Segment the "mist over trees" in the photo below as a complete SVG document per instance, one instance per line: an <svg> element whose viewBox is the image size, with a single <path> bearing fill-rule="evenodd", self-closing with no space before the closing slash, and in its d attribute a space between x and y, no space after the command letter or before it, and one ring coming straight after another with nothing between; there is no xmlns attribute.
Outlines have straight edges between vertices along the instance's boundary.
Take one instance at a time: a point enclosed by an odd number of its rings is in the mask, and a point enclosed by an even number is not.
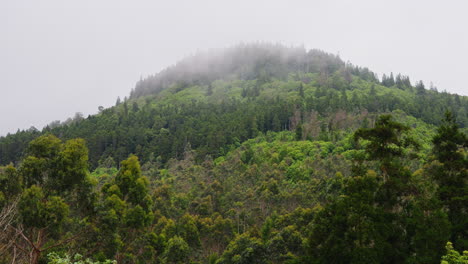
<svg viewBox="0 0 468 264"><path fill-rule="evenodd" d="M0 230L0 263L163 263L441 263L464 263L468 246L467 221L468 169L468 98L427 88L422 81L412 83L409 77L393 73L378 78L370 69L355 66L323 51L261 43L199 53L185 59L161 72L139 80L129 97L117 98L115 106L108 108L99 107L99 113L86 117L79 113L64 122L54 121L42 130L30 129L0 137Z"/></svg>
<svg viewBox="0 0 468 264"><path fill-rule="evenodd" d="M458 124L463 128L468 125L468 102L467 97L425 89L423 82L417 82L413 87L408 77L399 74L382 77L381 81L370 70L345 63L339 57L316 50L307 51L300 47L289 48L281 45L265 44L244 44L224 50L211 51L194 55L155 75L139 81L129 98L117 99L116 106L108 109L101 109L99 114L85 118L79 113L62 123L54 122L43 129L42 133L50 132L64 139L79 137L85 138L88 143L93 167L110 155L120 161L130 154L136 154L144 161L159 157L166 161L171 158L180 158L186 145L189 141L202 158L207 155L217 156L229 150L229 146L253 137L259 132L275 131L295 129L298 123L308 126L304 138L317 136L317 132L310 133L318 127L324 132L331 130L334 116L340 111L354 114L367 112L373 114L401 110L430 124L439 125L447 109L456 116ZM0 138L0 165L19 161L27 142L41 134L36 131L21 131L16 134ZM307 120L311 115L319 119L313 124Z"/></svg>
<svg viewBox="0 0 468 264"><path fill-rule="evenodd" d="M217 80L231 80L235 79L246 80L255 80L266 81L271 78L286 80L290 72L322 72L326 74L331 74L345 64L339 57L319 50L313 50L307 51L302 47L293 47L289 48L278 44L277 45L264 43L265 44L242 44L231 48L220 50L214 50L198 53L179 62L173 66L153 76L149 76L139 81L132 92L130 97L133 98L156 93L178 82L181 86L202 85L207 85Z"/></svg>

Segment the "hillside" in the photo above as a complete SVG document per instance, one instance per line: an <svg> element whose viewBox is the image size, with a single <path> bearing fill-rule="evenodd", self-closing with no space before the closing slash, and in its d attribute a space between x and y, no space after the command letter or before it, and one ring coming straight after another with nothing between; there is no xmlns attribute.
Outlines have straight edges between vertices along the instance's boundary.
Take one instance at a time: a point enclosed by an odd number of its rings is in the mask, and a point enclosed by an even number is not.
<svg viewBox="0 0 468 264"><path fill-rule="evenodd" d="M112 259L122 263L439 263L447 242L453 242L457 250L468 249L467 198L468 97L425 88L422 82L411 83L409 77L394 73L378 78L372 71L342 61L339 57L321 51L267 44L246 44L226 49L201 53L185 59L161 72L138 81L130 96L97 114L83 118L79 116L60 124L54 123L40 131L26 130L0 138L0 205L2 209L0 224L7 236L0 236L0 263L9 263L14 256L32 263L45 263L58 256L79 254L101 261Z"/></svg>
<svg viewBox="0 0 468 264"><path fill-rule="evenodd" d="M90 152L90 159L93 167L97 166L99 160L103 160L110 156L121 161L131 153L138 155L143 161L160 156L165 162L170 158L180 158L186 144L190 143L200 159L208 155L215 157L226 152L230 146L269 131L294 130L300 122L310 129L305 131L303 137L313 139L328 137L341 129L356 129L360 124L348 120L346 124L338 120L346 113L351 116L384 113L400 110L429 124L439 125L446 109L454 113L461 127L468 127L468 97L426 90L421 82L412 87L408 77L397 75L378 80L371 71L342 62L338 57L316 50L306 51L302 49L262 44L252 44L206 54L201 54L186 59L154 76L149 77L138 82L129 99L86 119L78 118L62 125L53 124L43 129L42 133L51 133L64 139L79 137L86 139ZM20 160L29 141L41 134L36 131L20 131L15 134L0 138L0 165Z"/></svg>

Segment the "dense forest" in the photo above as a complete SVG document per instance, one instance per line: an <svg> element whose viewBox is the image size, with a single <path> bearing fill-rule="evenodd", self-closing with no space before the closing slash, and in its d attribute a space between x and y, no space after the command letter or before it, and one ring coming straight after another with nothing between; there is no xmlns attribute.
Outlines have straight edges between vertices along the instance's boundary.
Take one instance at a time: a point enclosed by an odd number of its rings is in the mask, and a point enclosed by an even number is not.
<svg viewBox="0 0 468 264"><path fill-rule="evenodd" d="M140 80L127 98L118 98L115 105L85 118L78 114L64 122L54 121L40 131L34 128L17 132L0 138L0 263L359 263L468 263L468 222L468 97L438 91L435 86L426 87L422 81L412 83L409 77L391 73L380 78L370 70L344 62L337 56L322 51L268 44L243 44L232 48L201 53L187 58L159 73Z"/></svg>

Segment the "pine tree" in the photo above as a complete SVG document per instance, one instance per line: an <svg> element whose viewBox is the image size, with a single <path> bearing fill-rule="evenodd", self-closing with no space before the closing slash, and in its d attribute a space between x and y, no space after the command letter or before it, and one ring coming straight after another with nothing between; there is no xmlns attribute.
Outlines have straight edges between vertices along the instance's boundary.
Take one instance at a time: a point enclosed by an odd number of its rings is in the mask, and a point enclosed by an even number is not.
<svg viewBox="0 0 468 264"><path fill-rule="evenodd" d="M301 139L302 141L303 133L303 125L300 123L299 123L296 128L295 132L296 140L300 141Z"/></svg>
<svg viewBox="0 0 468 264"><path fill-rule="evenodd" d="M211 96L213 93L213 88L211 84L209 84L207 88L206 94L207 96Z"/></svg>
<svg viewBox="0 0 468 264"><path fill-rule="evenodd" d="M459 126L451 112L446 112L442 125L438 128L437 133L432 140L434 145L433 150L434 158L442 164L435 167L434 176L439 185L438 193L440 200L444 203L448 210L449 219L452 225L452 232L451 239L454 243L456 248L461 249L468 248L468 160L467 156L468 140L467 136L459 130Z"/></svg>
<svg viewBox="0 0 468 264"><path fill-rule="evenodd" d="M424 81L419 81L416 85L416 87L415 85L417 95L422 95L426 94L425 86L423 82Z"/></svg>
<svg viewBox="0 0 468 264"><path fill-rule="evenodd" d="M358 168L353 168L354 176L346 181L343 194L339 196L319 213L315 219L310 238L310 252L311 260L320 263L400 263L411 256L412 252L406 228L406 217L403 213L407 207L404 201L409 199L405 196L409 190L408 185L411 174L404 162L406 158L406 148L412 146L417 148L417 144L407 136L408 127L393 120L390 115L382 115L377 120L374 128L362 128L356 131L353 137L357 140L366 140L365 148L366 160L379 170L374 171L369 168L364 167L363 162L356 160Z"/></svg>
<svg viewBox="0 0 468 264"><path fill-rule="evenodd" d="M276 132L277 132L281 130L281 123L279 119L277 114L274 114L272 122L272 130Z"/></svg>
<svg viewBox="0 0 468 264"><path fill-rule="evenodd" d="M304 92L304 88L302 83L301 81L299 88L299 94L301 98L304 98L305 96Z"/></svg>

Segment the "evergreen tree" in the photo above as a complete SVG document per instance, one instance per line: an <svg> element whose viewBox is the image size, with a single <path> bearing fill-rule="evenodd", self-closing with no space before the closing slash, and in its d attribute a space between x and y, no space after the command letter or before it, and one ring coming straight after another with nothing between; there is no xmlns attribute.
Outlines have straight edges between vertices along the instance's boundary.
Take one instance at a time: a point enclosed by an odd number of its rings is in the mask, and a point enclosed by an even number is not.
<svg viewBox="0 0 468 264"><path fill-rule="evenodd" d="M310 241L310 260L319 263L329 262L334 263L401 263L414 256L422 258L414 263L431 262L438 259L447 224L445 216L440 210L418 203L419 199L412 198L410 180L411 174L406 164L408 160L408 147L418 148L418 144L407 135L409 127L395 121L388 115L382 115L377 120L374 128L362 128L356 131L353 137L357 140L365 140L364 145L367 161L374 161L368 165L378 168L377 173L369 169L363 176L362 174L366 169L362 160L355 164L358 168L353 169L355 175L346 182L343 194L322 210L316 217L312 226ZM416 231L412 221L417 222L416 227L427 221L427 229ZM420 245L418 241L426 240L432 237L434 243ZM422 211L432 213L426 215L418 213ZM437 234L435 239L433 233Z"/></svg>
<svg viewBox="0 0 468 264"><path fill-rule="evenodd" d="M275 113L273 117L272 123L271 128L272 126L272 130L276 132L281 131L281 123L279 119L277 114Z"/></svg>
<svg viewBox="0 0 468 264"><path fill-rule="evenodd" d="M299 88L299 96L302 98L306 97L305 96L304 92L304 88L302 83L301 81Z"/></svg>
<svg viewBox="0 0 468 264"><path fill-rule="evenodd" d="M418 81L420 82L417 82L415 87L416 89L416 94L419 95L425 95L426 93L425 85L424 85L423 81Z"/></svg>
<svg viewBox="0 0 468 264"><path fill-rule="evenodd" d="M312 225L311 234L309 241L309 254L311 263L390 263L385 260L386 250L390 249L392 245L386 240L386 236L381 234L384 215L381 208L375 206L375 196L378 189L378 181L375 172L369 171L366 175L354 177L347 180L345 189L343 194L317 214Z"/></svg>
<svg viewBox="0 0 468 264"><path fill-rule="evenodd" d="M388 81L388 87L391 87L395 85L395 81L394 78L393 73L391 73L389 78Z"/></svg>
<svg viewBox="0 0 468 264"><path fill-rule="evenodd" d="M303 134L303 125L300 123L299 123L296 128L295 132L296 140L302 140Z"/></svg>
<svg viewBox="0 0 468 264"><path fill-rule="evenodd" d="M432 140L434 145L433 150L434 158L442 164L435 166L434 173L434 177L439 185L438 193L441 200L444 203L448 210L449 219L452 225L452 234L451 239L455 244L455 248L468 248L468 160L467 156L468 140L467 136L461 131L454 117L451 112L447 112L442 125L437 129L437 133Z"/></svg>
<svg viewBox="0 0 468 264"><path fill-rule="evenodd" d="M207 96L211 96L213 93L213 89L212 84L209 84L207 90L206 94Z"/></svg>

